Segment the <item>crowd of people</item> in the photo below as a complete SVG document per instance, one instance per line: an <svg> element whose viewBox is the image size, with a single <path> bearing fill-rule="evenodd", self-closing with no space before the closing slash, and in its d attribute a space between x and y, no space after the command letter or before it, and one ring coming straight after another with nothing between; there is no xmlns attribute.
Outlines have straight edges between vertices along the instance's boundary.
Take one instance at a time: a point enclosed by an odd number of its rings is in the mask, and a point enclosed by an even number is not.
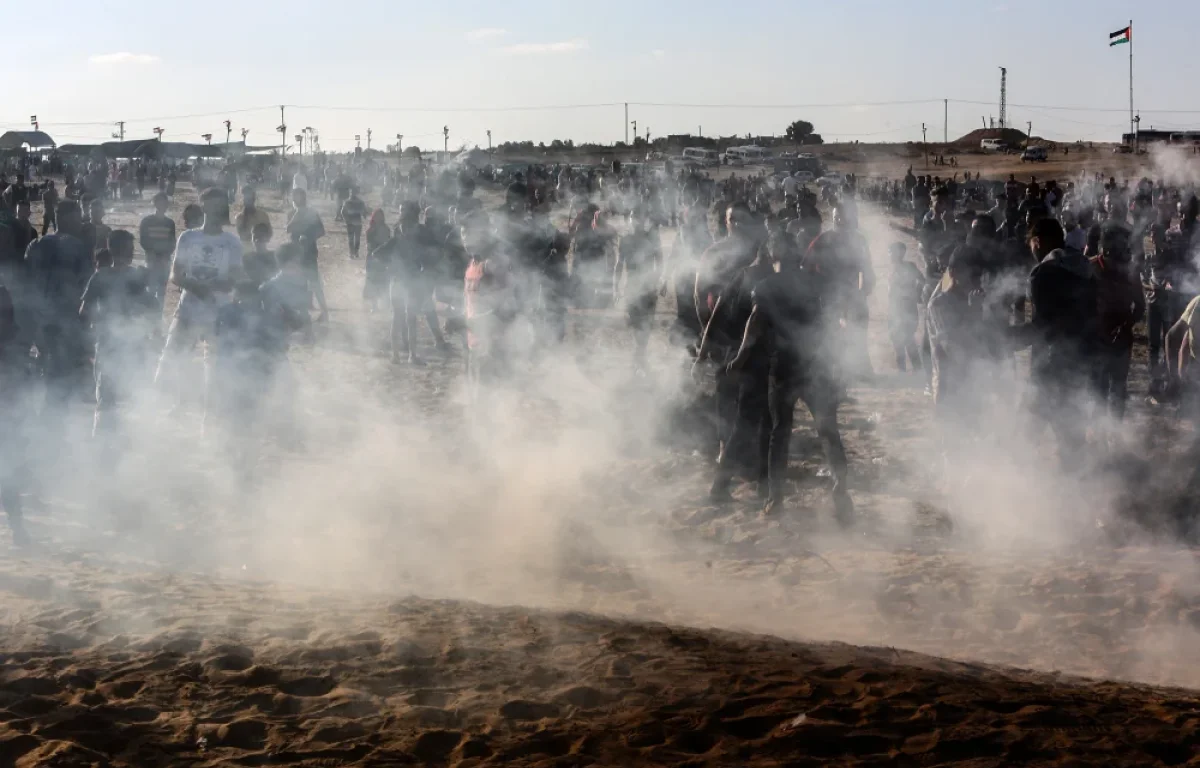
<svg viewBox="0 0 1200 768"><path fill-rule="evenodd" d="M280 192L291 202L284 236L277 237L256 186L231 167L195 171L200 200L186 207L178 224L168 215L175 168L141 163L66 169L63 198L50 179L33 188L20 177L0 193L0 378L0 496L16 541L25 540L20 499L31 461L21 437L35 419L42 437L62 432L66 404L89 392L94 398L93 437L119 446L124 405L153 391L181 401L193 350L204 343L206 423L228 428L247 452L263 410L264 382L289 381L288 345L313 338L313 325L329 318L318 257L327 231L308 194L325 194L345 228L350 259L365 258L362 297L371 311L391 310L390 354L395 361L421 366L420 324L427 325L436 353L449 355L460 340L472 398L483 398L521 357L567 343L569 309L623 307L634 340L632 367L644 371L653 318L660 298L672 292L676 312L669 339L716 394L691 416L713 465L712 498L727 501L738 476L756 483L768 515L781 509L795 407L802 400L813 416L831 474L835 517L847 524L855 518L837 412L852 384L875 376L867 350L868 300L877 282L866 239L859 230L859 199L885 203L910 215L920 263L910 262L903 242L891 244L887 320L897 368L921 371L940 420L961 434L995 393L978 375L982 368L1003 369L1020 348L1033 347L1029 412L1056 433L1065 468L1084 462L1089 395L1120 420L1124 412L1135 324L1146 314L1156 395L1171 398L1192 369L1192 328L1197 318L1196 225L1200 204L1192 191L1142 179L1132 186L1089 176L1066 184L925 177L824 186L820 196L792 177L777 184L761 173L718 178L689 167L648 174L624 168L531 167L507 181L503 204L491 211L475 194L483 175L414 163L407 171L350 159L279 167ZM106 205L130 179L140 197L145 176L160 186L135 234L105 224ZM165 331L163 313L172 283L180 296ZM31 202L40 198L44 212L40 234L30 220ZM994 187L993 206L979 210L980 189ZM370 208L363 198L378 185L382 206ZM662 229L677 228L671 248L663 249ZM230 215L239 190L242 209Z"/></svg>

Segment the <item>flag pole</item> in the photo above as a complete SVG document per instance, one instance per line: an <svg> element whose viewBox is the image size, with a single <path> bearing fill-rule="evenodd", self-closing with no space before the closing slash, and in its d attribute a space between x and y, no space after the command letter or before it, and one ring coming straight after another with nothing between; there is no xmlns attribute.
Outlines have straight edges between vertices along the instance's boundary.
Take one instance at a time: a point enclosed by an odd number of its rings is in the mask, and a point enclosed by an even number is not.
<svg viewBox="0 0 1200 768"><path fill-rule="evenodd" d="M1134 128L1134 107L1133 84L1133 61L1132 24L1132 20L1129 20L1129 25L1127 28L1127 32L1129 48L1129 107L1130 127L1131 143L1133 144L1135 155L1137 151L1137 138Z"/></svg>

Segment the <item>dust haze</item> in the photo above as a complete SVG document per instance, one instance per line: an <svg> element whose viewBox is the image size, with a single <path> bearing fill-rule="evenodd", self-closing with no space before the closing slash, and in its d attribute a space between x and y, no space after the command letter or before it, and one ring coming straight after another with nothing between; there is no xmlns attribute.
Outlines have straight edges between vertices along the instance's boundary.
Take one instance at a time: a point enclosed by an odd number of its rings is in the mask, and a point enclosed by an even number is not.
<svg viewBox="0 0 1200 768"><path fill-rule="evenodd" d="M850 489L861 515L849 530L833 523L818 442L803 408L793 440L789 502L780 517L764 520L750 484L724 507L708 501L711 466L679 424L707 383L692 380L687 352L669 343L670 299L659 299L645 372L633 372L631 336L620 311L572 313L564 345L517 345L513 375L470 407L458 356L413 370L386 363L386 319L340 313L314 346L294 345L287 381L262 381L265 389L296 388L295 415L263 413L265 443L248 475L238 440L211 424L201 435L195 410L165 416L165 403L149 394L128 407L125 443L110 454L87 441L73 410L67 438L29 446L40 462L30 527L54 534L26 563L80 557L121 567L147 564L167 579L173 573L235 579L260 593L302 587L353 595L434 597L589 611L610 615L775 634L787 638L902 647L943 656L1142 680L1200 686L1200 639L1190 623L1200 572L1186 544L1129 522L1123 506L1145 479L1110 469L1136 454L1153 430L1136 408L1119 424L1095 408L1087 467L1071 477L1061 472L1051 437L1026 423L1020 405L1028 397L1027 351L976 375L994 393L975 424L951 425L952 439L970 452L952 457L961 485L946 492L944 439L916 380L893 372L886 340L886 246L899 238L885 214L862 203L859 214L881 284L872 297L871 355L879 380L851 390L856 402L842 407L839 418L850 452ZM328 279L332 305L354 303L360 277L333 271ZM108 619L119 625L125 618L115 605ZM1156 167L1170 169L1170 155L1158 155ZM675 232L663 229L664 251Z"/></svg>

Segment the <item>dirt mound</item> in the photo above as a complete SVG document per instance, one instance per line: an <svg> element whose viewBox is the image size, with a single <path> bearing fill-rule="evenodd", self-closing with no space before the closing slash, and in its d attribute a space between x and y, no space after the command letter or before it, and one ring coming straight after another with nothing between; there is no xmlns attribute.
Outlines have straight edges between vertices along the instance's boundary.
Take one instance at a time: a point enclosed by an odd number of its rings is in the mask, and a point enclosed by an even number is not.
<svg viewBox="0 0 1200 768"><path fill-rule="evenodd" d="M1012 146L1018 146L1024 143L1027 137L1025 133L1013 128L1006 128L986 129L982 128L969 132L952 143L953 146L960 147L964 149L979 149L983 140L988 139L1000 140Z"/></svg>

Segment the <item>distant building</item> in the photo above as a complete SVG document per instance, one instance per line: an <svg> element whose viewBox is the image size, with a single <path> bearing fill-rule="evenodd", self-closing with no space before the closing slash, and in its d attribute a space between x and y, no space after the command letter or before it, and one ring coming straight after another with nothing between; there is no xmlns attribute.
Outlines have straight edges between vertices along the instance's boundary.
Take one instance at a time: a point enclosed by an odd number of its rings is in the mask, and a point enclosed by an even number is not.
<svg viewBox="0 0 1200 768"><path fill-rule="evenodd" d="M1131 145L1136 142L1143 145L1159 143L1174 144L1172 143L1191 144L1200 141L1200 130L1177 130L1173 131L1154 129L1139 130L1136 134L1126 133L1122 135L1122 144Z"/></svg>

